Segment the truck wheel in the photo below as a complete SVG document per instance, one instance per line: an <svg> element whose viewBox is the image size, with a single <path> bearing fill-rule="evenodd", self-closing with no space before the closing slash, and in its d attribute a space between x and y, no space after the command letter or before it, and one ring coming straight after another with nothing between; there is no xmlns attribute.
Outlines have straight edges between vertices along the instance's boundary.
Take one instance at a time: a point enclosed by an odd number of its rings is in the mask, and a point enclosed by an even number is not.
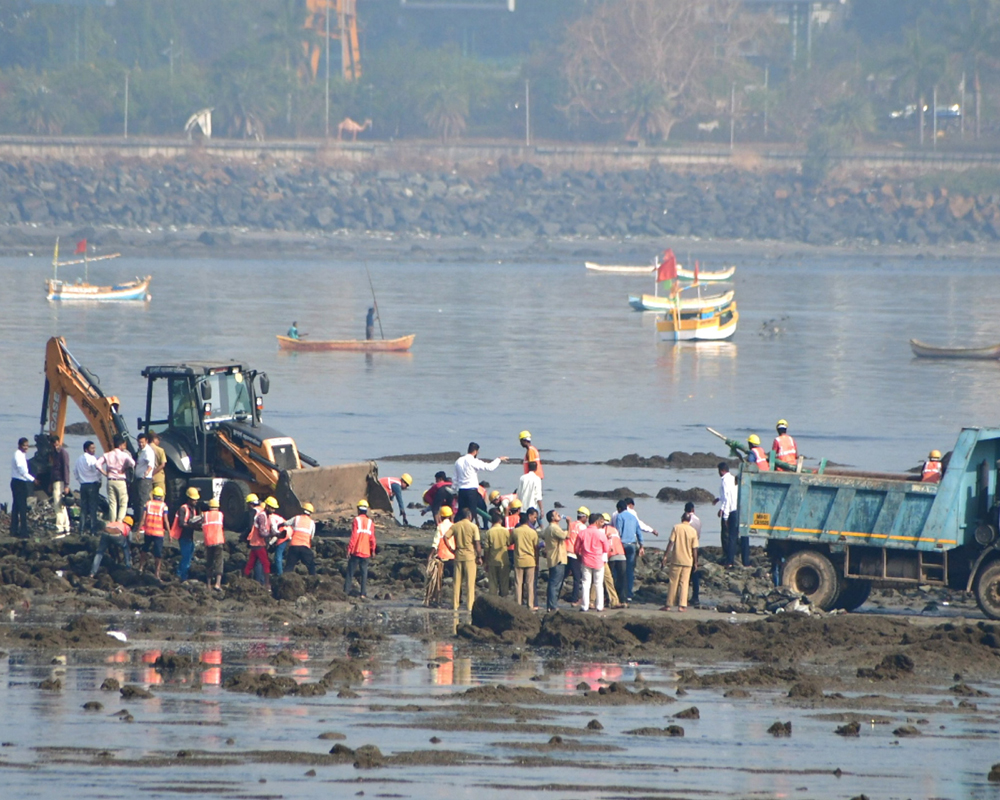
<svg viewBox="0 0 1000 800"><path fill-rule="evenodd" d="M237 480L229 480L222 487L219 498L220 508L223 514L225 528L232 531L242 531L246 529L249 523L246 497L250 492L250 488L247 483Z"/></svg>
<svg viewBox="0 0 1000 800"><path fill-rule="evenodd" d="M992 619L1000 619L1000 561L994 561L982 569L976 579L975 586L975 593L978 605L985 614Z"/></svg>
<svg viewBox="0 0 1000 800"><path fill-rule="evenodd" d="M831 610L835 607L839 592L838 576L829 558L821 553L810 550L800 550L787 558L784 568L782 585L807 597L810 603L824 610Z"/></svg>
<svg viewBox="0 0 1000 800"><path fill-rule="evenodd" d="M864 604L870 595L872 588L871 582L866 580L851 579L844 582L840 589L836 604L836 607L849 611L855 610Z"/></svg>

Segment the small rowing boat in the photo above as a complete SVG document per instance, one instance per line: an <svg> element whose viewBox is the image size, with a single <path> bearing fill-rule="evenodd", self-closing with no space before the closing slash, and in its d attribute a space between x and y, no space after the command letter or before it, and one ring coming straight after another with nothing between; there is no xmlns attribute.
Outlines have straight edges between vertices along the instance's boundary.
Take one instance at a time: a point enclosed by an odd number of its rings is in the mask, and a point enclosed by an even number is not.
<svg viewBox="0 0 1000 800"><path fill-rule="evenodd" d="M408 351L414 342L415 334L392 339L350 340L319 340L297 339L277 334L279 349L283 350L303 352L336 351L391 352L399 352Z"/></svg>
<svg viewBox="0 0 1000 800"><path fill-rule="evenodd" d="M679 305L680 310L702 310L718 308L727 304L734 299L735 290L731 290L709 297L697 296L682 296ZM664 296L644 294L640 296L629 296L629 303L632 308L638 311L671 311L678 305L675 299L668 296Z"/></svg>
<svg viewBox="0 0 1000 800"><path fill-rule="evenodd" d="M585 269L595 272L614 274L651 274L657 269L656 265L640 266L608 265L602 265L591 262L585 262Z"/></svg>
<svg viewBox="0 0 1000 800"><path fill-rule="evenodd" d="M965 359L982 360L1000 360L1000 344L985 347L971 348L941 347L930 345L911 338L910 345L913 352L917 357L932 358Z"/></svg>
<svg viewBox="0 0 1000 800"><path fill-rule="evenodd" d="M677 313L667 313L662 320L657 321L657 330L662 341L668 342L685 341L716 341L728 339L735 333L739 318L736 301L733 301L724 307L699 311L681 311Z"/></svg>

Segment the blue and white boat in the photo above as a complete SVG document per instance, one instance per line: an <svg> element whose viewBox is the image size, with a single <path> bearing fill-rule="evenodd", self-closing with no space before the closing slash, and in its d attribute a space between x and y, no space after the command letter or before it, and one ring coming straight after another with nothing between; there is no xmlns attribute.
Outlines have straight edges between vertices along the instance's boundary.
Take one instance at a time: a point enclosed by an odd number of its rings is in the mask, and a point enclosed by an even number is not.
<svg viewBox="0 0 1000 800"><path fill-rule="evenodd" d="M53 260L53 277L45 280L47 299L55 302L78 301L136 301L145 302L151 299L149 289L151 275L116 284L102 286L89 283L89 266L90 262L107 260L120 257L120 253L92 257L88 257L86 250L86 241L81 242L85 258L62 262L58 261L59 242L57 238ZM58 279L58 268L84 263L85 273L84 278L71 283Z"/></svg>

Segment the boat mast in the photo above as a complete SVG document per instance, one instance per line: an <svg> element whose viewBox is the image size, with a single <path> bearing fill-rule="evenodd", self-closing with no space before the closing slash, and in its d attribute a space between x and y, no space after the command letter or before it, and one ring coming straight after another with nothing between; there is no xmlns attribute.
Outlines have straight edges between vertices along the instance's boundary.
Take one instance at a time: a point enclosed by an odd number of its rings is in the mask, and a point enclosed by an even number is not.
<svg viewBox="0 0 1000 800"><path fill-rule="evenodd" d="M85 242L84 249L85 280L84 281L85 284L89 284L89 274L88 251L88 246Z"/></svg>
<svg viewBox="0 0 1000 800"><path fill-rule="evenodd" d="M53 263L53 281L57 280L58 259L59 241L59 237L57 237L54 250Z"/></svg>

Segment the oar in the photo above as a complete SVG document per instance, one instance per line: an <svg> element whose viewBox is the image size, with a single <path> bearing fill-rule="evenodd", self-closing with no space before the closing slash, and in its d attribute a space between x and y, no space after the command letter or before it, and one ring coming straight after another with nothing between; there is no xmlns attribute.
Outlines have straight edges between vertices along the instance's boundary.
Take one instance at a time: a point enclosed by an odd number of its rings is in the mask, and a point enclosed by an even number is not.
<svg viewBox="0 0 1000 800"><path fill-rule="evenodd" d="M385 339L381 323L380 313L377 302L369 269L366 261L365 268L373 298L373 302L376 313L376 317L379 323L380 334L382 339Z"/></svg>

